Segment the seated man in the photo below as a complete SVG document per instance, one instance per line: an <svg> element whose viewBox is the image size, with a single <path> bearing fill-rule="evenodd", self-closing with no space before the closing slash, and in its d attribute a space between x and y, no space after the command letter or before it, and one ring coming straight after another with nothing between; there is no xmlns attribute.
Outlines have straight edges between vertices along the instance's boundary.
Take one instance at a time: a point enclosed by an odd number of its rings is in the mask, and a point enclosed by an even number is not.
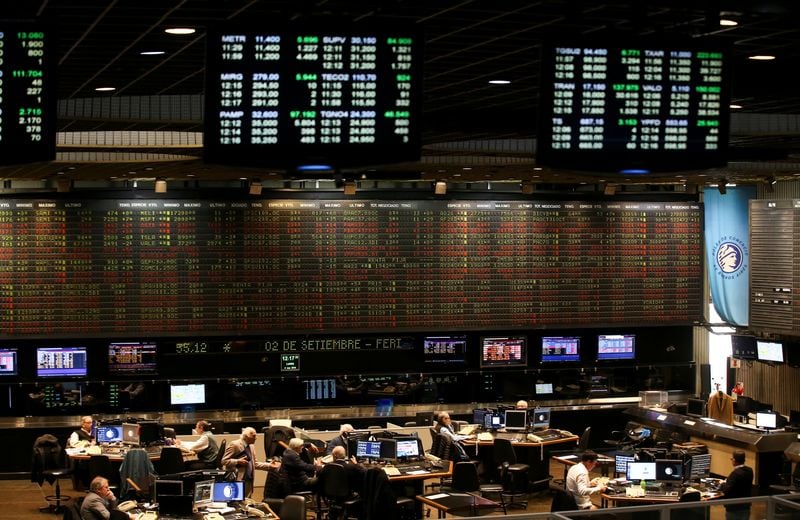
<svg viewBox="0 0 800 520"><path fill-rule="evenodd" d="M67 442L67 448L84 448L95 443L95 439L92 434L93 420L91 416L83 416L81 419L81 425L80 429L73 431Z"/></svg>
<svg viewBox="0 0 800 520"><path fill-rule="evenodd" d="M597 508L591 501L590 495L597 492L603 492L607 489L605 485L599 483L599 478L589 479L589 472L596 467L598 457L596 453L590 450L586 450L581 457L581 462L571 467L567 474L566 485L566 491L574 496L577 505L579 509L595 509Z"/></svg>
<svg viewBox="0 0 800 520"><path fill-rule="evenodd" d="M339 435L335 437L328 442L326 446L326 454L330 455L336 446L340 446L346 448L347 444L347 435L354 430L353 426L350 424L342 424L339 431Z"/></svg>
<svg viewBox="0 0 800 520"><path fill-rule="evenodd" d="M359 493L363 487L364 480L365 468L356 462L354 456L347 460L345 448L341 446L337 446L333 449L331 454L334 460L329 464L337 464L343 466L347 475L349 488L352 492Z"/></svg>
<svg viewBox="0 0 800 520"><path fill-rule="evenodd" d="M211 430L211 424L205 420L199 420L196 424L195 430L200 437L195 441L191 441L183 442L176 439L176 444L183 452L193 452L198 456L198 461L187 461L185 465L188 470L203 469L216 469L216 459L219 452L219 446Z"/></svg>
<svg viewBox="0 0 800 520"><path fill-rule="evenodd" d="M80 510L81 520L133 520L134 515L117 510L117 499L113 493L109 488L108 480L103 477L98 476L93 479L90 484L90 490L82 502Z"/></svg>
<svg viewBox="0 0 800 520"><path fill-rule="evenodd" d="M314 459L313 463L308 463L302 460L301 456L304 446L304 441L299 438L293 438L289 440L288 447L283 453L281 467L281 471L286 478L290 493L301 491L313 491L317 480L315 474L322 467L322 463L318 459Z"/></svg>

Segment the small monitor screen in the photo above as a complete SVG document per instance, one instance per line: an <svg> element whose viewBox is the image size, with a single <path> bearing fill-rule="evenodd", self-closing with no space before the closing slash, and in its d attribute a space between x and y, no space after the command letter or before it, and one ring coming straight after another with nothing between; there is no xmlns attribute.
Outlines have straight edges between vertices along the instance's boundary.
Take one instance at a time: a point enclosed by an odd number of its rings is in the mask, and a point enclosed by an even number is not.
<svg viewBox="0 0 800 520"><path fill-rule="evenodd" d="M710 470L711 454L698 454L691 457L691 469L690 475L691 479L695 479L706 478L710 476Z"/></svg>
<svg viewBox="0 0 800 520"><path fill-rule="evenodd" d="M304 381L305 387L305 397L307 401L328 401L336 399L336 380L333 378L324 378L320 379L312 379Z"/></svg>
<svg viewBox="0 0 800 520"><path fill-rule="evenodd" d="M683 461L677 459L673 460L669 459L657 459L655 462L656 480L661 481L683 481Z"/></svg>
<svg viewBox="0 0 800 520"><path fill-rule="evenodd" d="M635 336L631 334L624 334L620 335L598 335L598 341L597 360L626 360L635 359Z"/></svg>
<svg viewBox="0 0 800 520"><path fill-rule="evenodd" d="M507 337L485 337L481 338L481 367L510 366L525 366L527 362L527 338L522 336Z"/></svg>
<svg viewBox="0 0 800 520"><path fill-rule="evenodd" d="M114 342L109 344L108 351L108 365L109 373L116 374L146 374L151 375L157 373L157 348L155 343L123 342Z"/></svg>
<svg viewBox="0 0 800 520"><path fill-rule="evenodd" d="M687 415L695 417L701 417L705 415L705 401L701 399L688 398L687 403Z"/></svg>
<svg viewBox="0 0 800 520"><path fill-rule="evenodd" d="M777 428L777 414L770 412L756 412L756 427L759 428L769 429L773 429Z"/></svg>
<svg viewBox="0 0 800 520"><path fill-rule="evenodd" d="M534 429L545 429L549 428L550 424L550 408L536 408L533 413L532 421Z"/></svg>
<svg viewBox="0 0 800 520"><path fill-rule="evenodd" d="M355 454L356 458L360 458L379 459L381 456L381 441L373 441L359 440L356 444L356 452Z"/></svg>
<svg viewBox="0 0 800 520"><path fill-rule="evenodd" d="M156 479L154 483L154 488L156 503L158 503L161 497L167 495L183 495L183 480Z"/></svg>
<svg viewBox="0 0 800 520"><path fill-rule="evenodd" d="M213 502L221 502L244 501L244 481L231 481L229 482L214 482L213 489Z"/></svg>
<svg viewBox="0 0 800 520"><path fill-rule="evenodd" d="M17 349L0 349L0 376L9 375L17 375Z"/></svg>
<svg viewBox="0 0 800 520"><path fill-rule="evenodd" d="M757 359L756 352L756 339L751 336L731 335L732 356L733 358L747 360L753 360Z"/></svg>
<svg viewBox="0 0 800 520"><path fill-rule="evenodd" d="M498 413L489 412L485 415L484 420L484 429L499 429L504 427L503 421L504 417Z"/></svg>
<svg viewBox="0 0 800 520"><path fill-rule="evenodd" d="M467 340L466 335L459 335L455 336L433 336L425 337L423 341L423 355L425 363L466 363L466 348Z"/></svg>
<svg viewBox="0 0 800 520"><path fill-rule="evenodd" d="M205 508L213 502L213 491L215 480L209 480L199 481L195 483L194 492L194 508Z"/></svg>
<svg viewBox="0 0 800 520"><path fill-rule="evenodd" d="M123 427L120 425L103 425L96 428L96 439L98 444L102 444L122 442L123 438Z"/></svg>
<svg viewBox="0 0 800 520"><path fill-rule="evenodd" d="M800 425L800 411L796 410L790 410L789 419L789 424L796 426Z"/></svg>
<svg viewBox="0 0 800 520"><path fill-rule="evenodd" d="M132 423L123 423L122 426L123 435L122 442L127 445L136 446L140 445L139 429L138 424Z"/></svg>
<svg viewBox="0 0 800 520"><path fill-rule="evenodd" d="M635 457L633 453L629 454L617 453L615 456L615 473L625 475L627 474L627 468L628 464L635 461Z"/></svg>
<svg viewBox="0 0 800 520"><path fill-rule="evenodd" d="M535 395L549 395L553 393L553 383L535 383Z"/></svg>
<svg viewBox="0 0 800 520"><path fill-rule="evenodd" d="M577 337L542 337L542 362L575 362L580 361L580 339Z"/></svg>
<svg viewBox="0 0 800 520"><path fill-rule="evenodd" d="M147 446L162 441L164 437L163 434L163 425L156 421L141 421L138 423L139 429L139 439L141 444Z"/></svg>
<svg viewBox="0 0 800 520"><path fill-rule="evenodd" d="M656 462L637 462L629 462L627 466L626 479L631 481L652 480L656 480Z"/></svg>
<svg viewBox="0 0 800 520"><path fill-rule="evenodd" d="M473 418L472 423L480 425L484 425L485 415L493 413L489 410L483 409L473 409Z"/></svg>
<svg viewBox="0 0 800 520"><path fill-rule="evenodd" d="M510 409L505 411L505 428L508 430L523 430L527 428L527 410L516 410Z"/></svg>
<svg viewBox="0 0 800 520"><path fill-rule="evenodd" d="M170 384L170 402L172 406L179 405L205 404L205 384L202 383L198 384Z"/></svg>
<svg viewBox="0 0 800 520"><path fill-rule="evenodd" d="M410 438L408 439L395 439L396 443L396 457L399 459L419 457L420 456L419 443L417 438Z"/></svg>
<svg viewBox="0 0 800 520"><path fill-rule="evenodd" d="M760 361L766 361L782 363L784 362L783 349L783 343L757 340L756 343L757 359Z"/></svg>
<svg viewBox="0 0 800 520"><path fill-rule="evenodd" d="M87 377L87 353L86 348L80 347L50 347L46 348L37 348L37 377Z"/></svg>

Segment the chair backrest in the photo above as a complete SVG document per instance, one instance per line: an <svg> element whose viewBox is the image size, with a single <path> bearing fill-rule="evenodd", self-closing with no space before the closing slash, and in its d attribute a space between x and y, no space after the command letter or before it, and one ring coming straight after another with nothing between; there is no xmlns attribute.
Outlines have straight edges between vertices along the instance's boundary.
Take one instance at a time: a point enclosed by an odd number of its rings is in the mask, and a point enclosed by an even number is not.
<svg viewBox="0 0 800 520"><path fill-rule="evenodd" d="M493 444L493 459L496 464L501 464L505 462L509 464L516 464L517 460L511 441L507 439L495 438Z"/></svg>
<svg viewBox="0 0 800 520"><path fill-rule="evenodd" d="M281 456L289 440L295 436L293 428L282 426L270 426L263 429L264 435L264 449L267 459L271 458L275 456Z"/></svg>
<svg viewBox="0 0 800 520"><path fill-rule="evenodd" d="M215 462L215 469L221 469L222 465L222 459L224 455L226 448L227 440L223 438L219 445L218 451Z"/></svg>
<svg viewBox="0 0 800 520"><path fill-rule="evenodd" d="M452 477L452 488L457 491L462 492L471 492L480 490L480 482L476 464L472 462L457 462L454 467Z"/></svg>
<svg viewBox="0 0 800 520"><path fill-rule="evenodd" d="M364 499L363 510L364 516L364 520L383 520L394 518L397 508L397 501L395 493L390 484L388 477L381 467L372 467L366 471L364 478L364 486L361 495Z"/></svg>
<svg viewBox="0 0 800 520"><path fill-rule="evenodd" d="M88 464L89 478L90 482L94 477L101 476L113 483L117 481L118 475L114 471L108 455L100 455L91 455Z"/></svg>
<svg viewBox="0 0 800 520"><path fill-rule="evenodd" d="M163 430L163 436L164 438L168 438L175 439L176 437L176 432L174 428L170 427L164 427Z"/></svg>
<svg viewBox="0 0 800 520"><path fill-rule="evenodd" d="M683 493L679 498L679 502L693 502L701 500L701 495L700 491L695 490L693 491L688 491Z"/></svg>
<svg viewBox="0 0 800 520"><path fill-rule="evenodd" d="M80 509L80 505L77 503L73 503L65 506L63 515L62 520L82 520Z"/></svg>
<svg viewBox="0 0 800 520"><path fill-rule="evenodd" d="M345 468L339 464L331 463L324 466L318 474L318 490L323 497L334 500L347 498L350 494L348 478Z"/></svg>
<svg viewBox="0 0 800 520"><path fill-rule="evenodd" d="M551 505L551 512L579 510L575 499L573 495L567 491L558 489L555 492Z"/></svg>
<svg viewBox="0 0 800 520"><path fill-rule="evenodd" d="M306 502L304 497L297 495L289 495L284 498L278 517L282 520L306 520Z"/></svg>
<svg viewBox="0 0 800 520"><path fill-rule="evenodd" d="M183 456L181 450L176 447L165 447L161 449L160 459L158 464L159 468L159 474L162 475L179 473L184 471L184 465Z"/></svg>
<svg viewBox="0 0 800 520"><path fill-rule="evenodd" d="M430 450L430 453L435 456L441 458L441 452L442 454L441 446L442 448L440 434L435 428L431 427L430 432L432 442Z"/></svg>
<svg viewBox="0 0 800 520"><path fill-rule="evenodd" d="M578 451L585 451L588 449L591 430L591 426L587 426L581 435L579 442L577 447Z"/></svg>
<svg viewBox="0 0 800 520"><path fill-rule="evenodd" d="M123 500L136 495L135 490L131 482L145 493L149 494L150 487L154 481L155 470L147 452L143 449L139 448L133 448L126 453L120 468L120 494L119 498Z"/></svg>
<svg viewBox="0 0 800 520"><path fill-rule="evenodd" d="M48 470L61 469L65 467L65 460L64 451L61 445L55 436L48 434L44 434L36 439L33 445L31 482L37 482L41 485L44 479L42 472Z"/></svg>

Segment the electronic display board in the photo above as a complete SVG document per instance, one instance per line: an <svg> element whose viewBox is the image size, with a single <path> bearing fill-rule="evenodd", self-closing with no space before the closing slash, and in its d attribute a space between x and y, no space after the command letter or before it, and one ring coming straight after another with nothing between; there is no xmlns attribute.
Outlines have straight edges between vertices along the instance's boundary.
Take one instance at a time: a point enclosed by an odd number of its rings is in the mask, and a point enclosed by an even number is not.
<svg viewBox="0 0 800 520"><path fill-rule="evenodd" d="M80 337L225 336L266 333L467 330L488 330L602 326L687 325L702 317L702 206L696 203L648 202L489 201L281 199L215 201L168 199L52 200L7 199L0 201L0 283L4 288L0 306L0 338L35 337ZM207 343L182 341L176 351L204 353L209 348Z"/></svg>
<svg viewBox="0 0 800 520"><path fill-rule="evenodd" d="M55 156L55 110L54 42L54 33L40 24L0 21L0 164L12 164L53 160Z"/></svg>
<svg viewBox="0 0 800 520"><path fill-rule="evenodd" d="M717 167L726 165L729 121L729 52L722 46L696 40L679 42L640 40L605 42L597 38L592 41L551 42L543 47L542 78L536 160L539 165L592 171L641 173Z"/></svg>
<svg viewBox="0 0 800 520"><path fill-rule="evenodd" d="M307 24L263 25L248 29L241 25L213 28L209 31L206 70L204 154L206 162L285 167L322 164L333 167L412 161L420 157L419 128L421 74L421 39L411 27L396 28L377 24L357 25L331 24Z"/></svg>
<svg viewBox="0 0 800 520"><path fill-rule="evenodd" d="M152 342L111 342L108 347L108 369L110 374L151 375L157 373L157 345Z"/></svg>

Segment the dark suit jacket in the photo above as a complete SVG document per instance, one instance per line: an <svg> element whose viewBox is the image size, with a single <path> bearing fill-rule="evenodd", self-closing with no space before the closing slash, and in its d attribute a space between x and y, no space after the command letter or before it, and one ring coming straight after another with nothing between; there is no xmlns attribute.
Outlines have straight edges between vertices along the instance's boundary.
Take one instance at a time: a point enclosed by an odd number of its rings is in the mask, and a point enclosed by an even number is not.
<svg viewBox="0 0 800 520"><path fill-rule="evenodd" d="M283 452L281 470L286 477L289 486L290 492L300 491L306 489L306 480L315 475L315 469L314 465L303 461L300 456L295 450L287 449Z"/></svg>
<svg viewBox="0 0 800 520"><path fill-rule="evenodd" d="M721 487L725 498L735 498L750 497L752 493L752 486L754 475L752 468L742 465L734 468L727 478L725 484ZM742 510L750 508L750 503L729 505L725 507L729 510Z"/></svg>
<svg viewBox="0 0 800 520"><path fill-rule="evenodd" d="M343 446L347 451L347 442L343 435L340 434L329 441L326 446L326 454L331 454L333 449L337 446Z"/></svg>
<svg viewBox="0 0 800 520"><path fill-rule="evenodd" d="M337 464L345 468L345 473L347 476L349 488L351 492L360 494L362 492L364 481L364 476L366 471L364 467L358 464L355 464L346 459L337 459L331 463L333 464Z"/></svg>

